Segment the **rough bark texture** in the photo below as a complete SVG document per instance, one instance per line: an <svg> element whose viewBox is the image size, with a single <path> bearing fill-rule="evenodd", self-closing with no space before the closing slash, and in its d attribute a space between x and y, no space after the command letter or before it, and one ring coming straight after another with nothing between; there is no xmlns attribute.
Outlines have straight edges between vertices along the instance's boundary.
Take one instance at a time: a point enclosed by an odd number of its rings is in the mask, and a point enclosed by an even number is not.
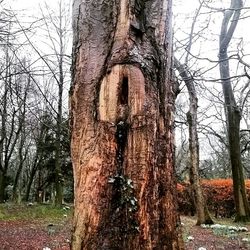
<svg viewBox="0 0 250 250"><path fill-rule="evenodd" d="M227 52L228 46L230 42L232 37L238 21L240 17L240 12L243 5L242 0L232 0L231 3L230 9L226 11L223 19L220 36L219 58L220 62L219 64L223 90L228 130L229 149L232 171L233 182L234 192L234 197L236 208L236 221L250 221L250 211L249 204L247 199L242 165L240 145L240 129L241 111L236 102L232 88L230 77L229 60Z"/></svg>
<svg viewBox="0 0 250 250"><path fill-rule="evenodd" d="M187 119L189 131L189 150L190 164L189 168L190 174L190 182L192 190L194 197L195 205L197 216L197 225L206 224L213 224L213 221L209 213L204 196L203 194L199 176L199 144L197 128L197 120L198 100L194 83L193 79L183 65L175 58L174 64L185 84L188 90L189 96L189 110L187 113Z"/></svg>
<svg viewBox="0 0 250 250"><path fill-rule="evenodd" d="M111 0L97 1L75 0L73 6L73 27L74 31L73 64L72 70L73 82L71 93L71 119L72 135L71 146L75 185L75 202L74 225L71 248L75 250L80 249L134 249L183 249L180 231L180 225L176 207L176 189L173 166L174 149L173 144L173 117L174 101L170 71L171 59L171 1L147 1Z"/></svg>

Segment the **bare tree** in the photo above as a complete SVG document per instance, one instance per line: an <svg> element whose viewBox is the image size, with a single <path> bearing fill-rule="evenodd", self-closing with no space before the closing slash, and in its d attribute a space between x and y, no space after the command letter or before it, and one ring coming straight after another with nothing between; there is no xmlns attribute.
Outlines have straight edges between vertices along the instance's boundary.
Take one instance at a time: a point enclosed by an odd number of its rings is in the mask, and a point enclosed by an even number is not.
<svg viewBox="0 0 250 250"><path fill-rule="evenodd" d="M68 6L63 5L63 1L60 0L58 3L58 15L56 18L52 15L51 11L47 5L46 9L49 14L48 19L43 12L44 21L46 25L48 34L52 49L56 57L56 65L58 69L57 73L53 75L56 82L58 86L58 96L56 120L57 125L56 128L56 147L55 154L56 152L55 161L55 172L56 176L55 180L56 194L55 201L56 205L61 205L63 200L63 187L62 164L62 146L61 137L63 122L63 91L65 86L66 76L65 58L68 59L66 53L67 45L66 47L67 40L67 36L69 33L68 27L69 23L68 14ZM52 23L52 27L56 32L56 38L51 32L49 23Z"/></svg>
<svg viewBox="0 0 250 250"><path fill-rule="evenodd" d="M45 47L47 47L46 52L39 49L39 45L34 44L28 33L20 22L18 22L20 27L23 31L25 38L36 54L44 68L46 68L46 77L57 86L57 93L53 93L54 101L56 101L56 108L47 96L43 94L54 112L57 125L56 130L55 157L55 194L55 204L59 206L62 204L63 198L63 190L62 161L62 135L61 137L63 122L63 104L64 90L66 86L66 81L70 81L67 75L69 70L69 61L70 57L67 53L67 47L70 43L68 37L70 32L69 27L70 24L69 19L69 7L60 0L58 3L58 10L52 10L49 6L45 4L45 7L41 7L40 9L42 17L40 21L45 29L40 30L41 33L45 33ZM51 89L54 89L53 85Z"/></svg>
<svg viewBox="0 0 250 250"><path fill-rule="evenodd" d="M206 224L213 224L213 221L211 217L207 208L205 198L204 198L201 186L199 174L200 159L198 132L197 130L198 126L198 116L197 118L198 110L198 99L195 86L195 83L192 75L188 68L188 62L193 41L194 37L194 31L196 22L203 5L205 1L201 1L193 19L186 49L185 64L181 64L175 56L174 61L174 65L178 71L181 78L185 83L186 87L188 91L189 99L189 109L186 114L189 131L189 155L190 159L189 164L190 182L195 203L197 215L197 225Z"/></svg>
<svg viewBox="0 0 250 250"><path fill-rule="evenodd" d="M25 75L20 75L16 77L16 85L14 86L14 90L17 96L16 101L18 108L18 123L20 127L20 136L18 142L17 151L18 151L16 159L17 164L17 168L14 179L13 186L13 191L12 198L14 202L19 202L21 201L21 197L19 185L20 181L21 174L30 148L26 139L27 135L28 129L26 126L26 120L27 102L28 104L27 98L28 96L31 83L31 79L29 75L28 76L24 74Z"/></svg>
<svg viewBox="0 0 250 250"><path fill-rule="evenodd" d="M236 221L246 221L250 220L250 211L249 204L247 199L243 173L241 157L240 136L240 129L241 111L235 100L234 94L231 83L230 76L229 62L227 50L235 30L240 17L241 10L243 6L242 0L232 0L230 8L225 11L224 16L222 23L220 35L219 48L219 64L221 79L223 90L226 114L228 136L229 142L229 148L232 171L234 191L234 196L236 208Z"/></svg>
<svg viewBox="0 0 250 250"><path fill-rule="evenodd" d="M17 122L18 116L19 107L15 106L15 94L11 89L16 85L13 77L16 73L15 60L12 53L10 49L11 45L10 37L10 33L7 33L6 43L4 53L4 60L3 70L1 73L1 82L3 91L2 95L1 104L1 108L0 112L1 116L1 126L0 149L0 202L4 202L5 198L5 190L7 183L6 183L8 168L9 170L11 160L15 151L15 149L21 130L22 124Z"/></svg>
<svg viewBox="0 0 250 250"><path fill-rule="evenodd" d="M221 7L216 7L206 1L197 1L197 4L204 4L202 15L197 16L198 11L191 20L199 21L199 30L195 29L192 43L196 42L195 49L191 52L189 48L190 40L190 36L178 41L178 49L183 48L182 56L188 53L189 55L188 66L193 72L192 76L194 81L199 82L199 86L205 94L199 93L205 101L204 103L208 102L206 111L199 115L199 119L202 123L199 128L200 138L203 133L207 141L207 145L211 147L211 152L207 162L212 162L219 167L213 167L212 171L208 169L208 173L216 173L212 176L220 176L224 178L231 176L228 166L229 158L229 154L232 162L232 158L236 159L240 154L240 143L236 143L239 147L234 153L230 148L230 138L225 136L225 131L229 128L228 119L225 120L225 115L228 118L228 111L224 112L223 108L227 110L230 105L230 109L234 114L231 116L239 120L235 123L236 127L239 126L240 117L246 113L245 110L244 100L247 100L249 93L248 88L249 82L244 80L249 77L248 71L250 66L244 61L244 51L242 39L234 38L234 44L238 41L237 46L231 46L230 57L226 54L237 23L235 19L239 18L240 12L244 14L244 6L234 8L237 4L235 0L227 10ZM221 31L219 60L214 56L218 56L214 52L217 48L214 44L213 40L217 40L213 24L221 12L225 14ZM225 88L229 87L225 97L231 100L231 104L223 107L224 103L223 98L223 94L217 85L222 82L223 84L223 91L225 95ZM214 70L220 65L224 72L219 78ZM228 71L224 69L229 67L229 61L232 61L231 70L235 72L230 75ZM243 180L241 185L237 192L241 189L244 196L244 179L242 175ZM231 143L238 141L237 137L232 136ZM247 16L242 16L241 21L246 20ZM206 55L208 48L211 55ZM220 123L219 130L215 127ZM235 199L235 204L240 200ZM237 163L235 160L235 165L241 165ZM203 20L203 24L198 20ZM226 150L230 151L227 155ZM239 112L237 118L237 109ZM214 1L215 5L218 2Z"/></svg>
<svg viewBox="0 0 250 250"><path fill-rule="evenodd" d="M199 174L199 167L200 163L199 158L199 146L197 126L197 118L198 100L195 87L194 82L191 75L189 74L187 69L175 58L174 61L175 66L186 85L189 95L189 110L187 113L187 121L189 128L189 148L190 160L189 164L190 164L189 170L190 174L190 182L192 189L192 193L194 194L194 198L197 215L197 225L206 224L213 224L213 221L209 213L204 196L203 195Z"/></svg>

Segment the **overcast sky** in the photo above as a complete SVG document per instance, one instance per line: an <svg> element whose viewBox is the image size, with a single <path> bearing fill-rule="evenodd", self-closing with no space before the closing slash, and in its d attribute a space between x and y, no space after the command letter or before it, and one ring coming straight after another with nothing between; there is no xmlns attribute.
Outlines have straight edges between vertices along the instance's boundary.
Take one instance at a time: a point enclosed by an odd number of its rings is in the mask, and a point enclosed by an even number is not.
<svg viewBox="0 0 250 250"><path fill-rule="evenodd" d="M34 13L38 10L39 5L43 5L45 1L49 6L54 7L57 5L58 1L56 0L5 0L6 5L9 1L11 7L14 9L21 10L28 10Z"/></svg>
<svg viewBox="0 0 250 250"><path fill-rule="evenodd" d="M223 17L223 13L213 13L209 29L204 34L205 38L202 42L198 43L192 47L192 53L201 55L203 57L207 57L214 60L218 60L218 42L221 23ZM175 35L180 39L188 36L194 12L197 8L200 2L199 0L173 0L174 19ZM58 5L58 0L4 0L5 5L10 7L14 10L20 10L19 14L22 14L23 19L31 17L38 17L39 10L39 6L43 6L45 1L52 9L56 9ZM250 64L250 11L248 8L248 12L243 11L243 18L239 22L234 36L237 38L233 39L235 43L241 41L241 47L244 48L244 53L249 56L244 56L244 60ZM230 3L230 0L216 0L212 7L228 7ZM219 72L217 66L209 77L219 78ZM206 22L206 18L208 18L208 14L205 15L206 10L201 11L205 14L200 16L197 20L200 21ZM207 61L200 61L198 66L206 68ZM243 0L245 3L245 7L250 7L250 0ZM214 83L215 88L221 89L220 83ZM237 50L236 45L231 50ZM202 106L201 100L199 104L201 110ZM198 24L197 23L196 30L200 28ZM65 2L69 2L71 0L65 0Z"/></svg>

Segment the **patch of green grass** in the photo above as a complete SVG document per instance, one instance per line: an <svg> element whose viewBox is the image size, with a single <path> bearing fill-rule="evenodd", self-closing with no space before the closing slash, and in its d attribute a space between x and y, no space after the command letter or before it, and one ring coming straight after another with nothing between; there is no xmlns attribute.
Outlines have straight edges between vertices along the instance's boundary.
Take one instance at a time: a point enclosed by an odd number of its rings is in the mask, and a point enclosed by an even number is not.
<svg viewBox="0 0 250 250"><path fill-rule="evenodd" d="M222 228L224 229L214 229L212 230L214 234L218 236L222 236L230 238L237 238L238 234L237 232L232 231L227 228Z"/></svg>
<svg viewBox="0 0 250 250"><path fill-rule="evenodd" d="M191 235L191 229L195 224L195 220L193 218L185 216L182 216L181 218L182 224L181 222L182 231L182 235L184 242L186 242L190 241L189 238Z"/></svg>
<svg viewBox="0 0 250 250"><path fill-rule="evenodd" d="M241 226L250 225L250 222L234 222L234 219L232 218L223 218L215 220L217 221L216 223L222 224L230 226Z"/></svg>
<svg viewBox="0 0 250 250"><path fill-rule="evenodd" d="M249 226L248 228L249 223L243 223L245 222L238 223L231 221L233 220L225 219L221 219L217 221L217 223L205 228L210 228L215 236L226 237L232 239L241 239L245 238L245 241L248 242L248 239L245 237L248 237L249 233Z"/></svg>
<svg viewBox="0 0 250 250"><path fill-rule="evenodd" d="M65 219L71 216L72 212L72 209L65 209L65 207L59 208L51 205L45 204L35 204L31 206L24 204L19 205L7 203L8 204L1 204L0 207L0 220L34 220L38 219L49 220L58 220Z"/></svg>
<svg viewBox="0 0 250 250"><path fill-rule="evenodd" d="M5 214L3 214L3 213L0 209L0 220L3 220L5 216Z"/></svg>

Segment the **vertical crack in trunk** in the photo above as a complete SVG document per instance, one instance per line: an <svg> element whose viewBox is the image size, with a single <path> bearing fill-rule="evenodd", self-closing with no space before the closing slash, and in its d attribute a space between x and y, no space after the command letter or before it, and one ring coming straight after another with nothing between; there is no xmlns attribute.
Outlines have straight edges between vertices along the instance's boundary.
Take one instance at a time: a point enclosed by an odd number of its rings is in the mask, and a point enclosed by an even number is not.
<svg viewBox="0 0 250 250"><path fill-rule="evenodd" d="M123 166L124 160L124 156L125 148L127 144L128 128L128 124L124 121L119 121L117 125L116 135L117 149L116 155L117 165L117 174L120 175L124 175Z"/></svg>

